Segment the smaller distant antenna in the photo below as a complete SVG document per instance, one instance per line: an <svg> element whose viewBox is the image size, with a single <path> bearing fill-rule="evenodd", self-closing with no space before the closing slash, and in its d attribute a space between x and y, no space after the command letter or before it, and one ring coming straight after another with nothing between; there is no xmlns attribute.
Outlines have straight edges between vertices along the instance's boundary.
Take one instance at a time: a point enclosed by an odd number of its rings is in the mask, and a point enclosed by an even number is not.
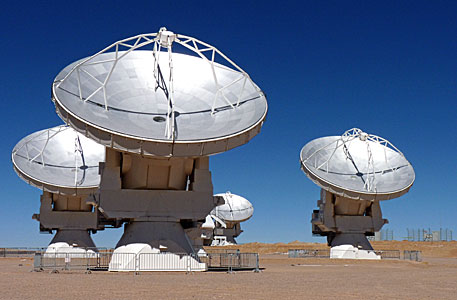
<svg viewBox="0 0 457 300"><path fill-rule="evenodd" d="M98 173L98 168L99 162L104 161L104 156L105 150L103 146L80 134L68 126L61 125L53 128L43 130L33 133L19 141L12 151L12 160L14 169L20 177L30 184L43 190L55 193L68 194L72 195L77 193L77 190L81 191L97 190L100 180L100 176Z"/></svg>
<svg viewBox="0 0 457 300"><path fill-rule="evenodd" d="M341 196L357 199L374 200L386 200L398 197L406 193L414 182L415 176L413 168L400 151L387 140L374 135L368 134L357 128L345 131L342 136L332 136L315 139L304 146L300 153L301 167L308 177L324 189Z"/></svg>
<svg viewBox="0 0 457 300"><path fill-rule="evenodd" d="M252 217L254 208L251 203L243 197L233 194L229 192L213 195L216 197L221 197L224 199L225 203L214 208L209 215L215 222L215 226L213 230L211 245L214 246L221 246L233 244L236 244L235 238L239 236L242 232L240 223L245 221Z"/></svg>

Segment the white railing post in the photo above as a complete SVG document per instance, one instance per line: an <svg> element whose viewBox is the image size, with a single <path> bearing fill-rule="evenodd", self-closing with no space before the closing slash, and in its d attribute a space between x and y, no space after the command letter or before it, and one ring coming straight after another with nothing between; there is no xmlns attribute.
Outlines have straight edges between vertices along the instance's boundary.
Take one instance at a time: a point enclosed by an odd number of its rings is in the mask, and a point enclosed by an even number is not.
<svg viewBox="0 0 457 300"><path fill-rule="evenodd" d="M191 257L189 254L187 257L187 272L191 272Z"/></svg>

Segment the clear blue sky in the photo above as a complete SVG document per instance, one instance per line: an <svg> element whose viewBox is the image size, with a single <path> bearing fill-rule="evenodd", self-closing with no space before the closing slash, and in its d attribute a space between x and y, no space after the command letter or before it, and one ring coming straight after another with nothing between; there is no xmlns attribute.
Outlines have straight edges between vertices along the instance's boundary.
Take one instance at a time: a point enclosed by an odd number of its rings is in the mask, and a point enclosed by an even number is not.
<svg viewBox="0 0 457 300"><path fill-rule="evenodd" d="M388 139L404 153L415 169L416 181L409 193L400 198L382 203L384 217L389 219L396 238L405 237L407 227L451 228L457 237L456 204L457 170L457 1L278 1L178 1L109 1L105 2L89 1L44 1L16 1L3 4L0 11L1 44L0 87L2 130L0 169L1 192L0 209L0 246L46 246L52 235L40 235L38 222L31 219L32 213L39 213L39 190L26 184L13 171L10 156L11 150L20 139L35 131L61 124L50 99L51 83L59 71L71 62L94 53L115 41L141 33L156 32L162 25L175 32L192 36L216 46L244 69L267 94L269 113L261 133L248 144L211 158L214 192L232 191L249 199L255 207L254 216L242 225L245 232L239 237L239 242L287 242L295 240L323 242L311 235L310 217L319 196L319 190L299 168L299 150L309 141L317 137L340 134L354 126ZM93 236L98 246L114 246L122 230L105 230Z"/></svg>

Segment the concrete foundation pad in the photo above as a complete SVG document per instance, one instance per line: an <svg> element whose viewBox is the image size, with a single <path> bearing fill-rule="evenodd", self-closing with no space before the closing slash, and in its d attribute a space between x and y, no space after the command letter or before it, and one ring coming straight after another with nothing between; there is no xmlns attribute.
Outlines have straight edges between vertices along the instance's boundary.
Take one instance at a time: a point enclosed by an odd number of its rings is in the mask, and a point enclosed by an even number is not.
<svg viewBox="0 0 457 300"><path fill-rule="evenodd" d="M341 246L336 246L331 248L330 253L330 258L335 259L363 259L380 260L381 256L376 254L373 250L367 250L359 249L351 245L339 245Z"/></svg>

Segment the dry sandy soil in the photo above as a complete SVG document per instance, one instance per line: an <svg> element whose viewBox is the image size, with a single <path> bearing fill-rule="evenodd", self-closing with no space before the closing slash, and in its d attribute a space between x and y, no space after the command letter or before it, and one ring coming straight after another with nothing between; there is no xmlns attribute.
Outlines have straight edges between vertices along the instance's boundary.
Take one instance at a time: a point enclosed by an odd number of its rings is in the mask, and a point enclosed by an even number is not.
<svg viewBox="0 0 457 300"><path fill-rule="evenodd" d="M423 256L430 257L457 258L457 241L445 242L419 242L397 241L370 241L371 244L375 250L399 250L403 253L403 250L415 250L422 251ZM305 243L297 241L289 243L277 243L273 244L253 243L239 245L220 247L210 247L213 249L239 249L243 252L254 252L264 254L283 253L287 253L289 249L329 249L328 245L321 243Z"/></svg>
<svg viewBox="0 0 457 300"><path fill-rule="evenodd" d="M31 273L33 262L31 258L0 258L0 299L175 299L457 299L457 242L428 243L392 242L372 242L376 250L421 250L423 254L423 262L417 262L397 260L369 261L319 259L290 259L282 253L290 249L325 249L327 245L294 242L289 244L264 244L254 243L238 246L242 252L260 252L262 272L241 271L231 274L224 272L209 272L188 274L180 273L143 273L136 275L129 273L94 272L87 274L82 271L62 271L56 274L48 271Z"/></svg>

